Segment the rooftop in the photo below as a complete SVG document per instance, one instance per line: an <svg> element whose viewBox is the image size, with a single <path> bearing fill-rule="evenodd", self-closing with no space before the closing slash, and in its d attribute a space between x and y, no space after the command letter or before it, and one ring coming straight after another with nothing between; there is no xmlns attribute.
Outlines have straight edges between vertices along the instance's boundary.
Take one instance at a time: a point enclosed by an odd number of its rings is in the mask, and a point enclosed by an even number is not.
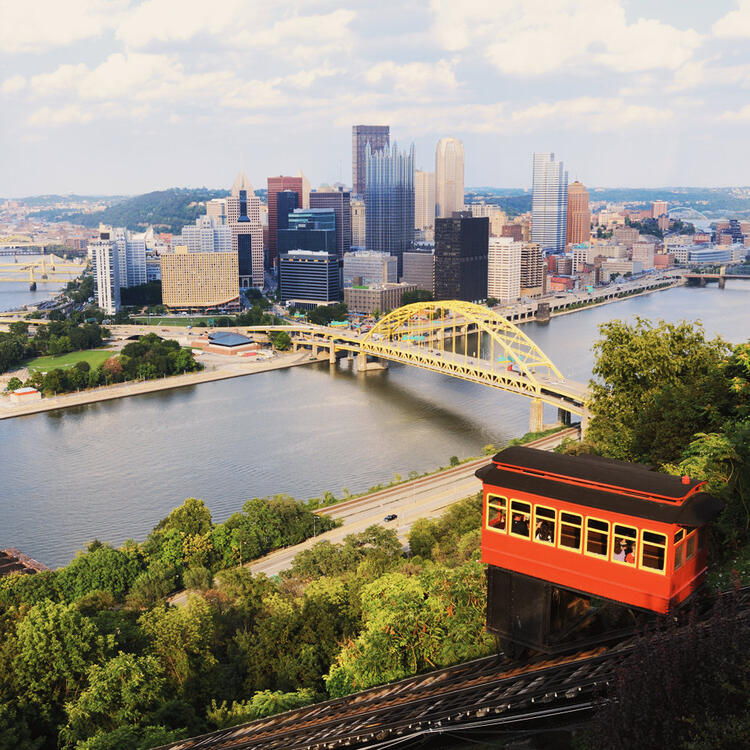
<svg viewBox="0 0 750 750"><path fill-rule="evenodd" d="M209 334L209 339L212 345L231 347L240 346L253 343L253 340L241 334L229 332L219 332L217 333Z"/></svg>

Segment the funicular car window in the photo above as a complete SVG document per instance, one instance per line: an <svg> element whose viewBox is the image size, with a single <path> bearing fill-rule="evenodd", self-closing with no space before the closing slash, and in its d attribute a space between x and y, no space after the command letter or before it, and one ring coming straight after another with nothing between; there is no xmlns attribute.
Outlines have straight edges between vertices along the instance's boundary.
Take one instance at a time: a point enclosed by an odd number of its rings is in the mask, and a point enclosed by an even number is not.
<svg viewBox="0 0 750 750"><path fill-rule="evenodd" d="M489 495L487 499L487 524L488 528L498 531L506 531L507 509L507 499L501 496Z"/></svg>
<svg viewBox="0 0 750 750"><path fill-rule="evenodd" d="M580 551L581 547L582 525L582 518L580 515L561 511L560 516L560 532L559 545L570 550Z"/></svg>
<svg viewBox="0 0 750 750"><path fill-rule="evenodd" d="M553 545L555 544L556 521L556 510L542 506L535 506L534 540L538 542Z"/></svg>
<svg viewBox="0 0 750 750"><path fill-rule="evenodd" d="M612 554L612 561L631 566L635 566L635 552L637 544L637 529L633 527L618 524L614 524L613 529Z"/></svg>
<svg viewBox="0 0 750 750"><path fill-rule="evenodd" d="M586 553L606 558L608 554L609 530L609 522L591 518L587 518Z"/></svg>
<svg viewBox="0 0 750 750"><path fill-rule="evenodd" d="M666 550L666 543L667 539L665 535L649 531L642 531L641 559L641 563L640 567L646 569L654 571L663 572L665 568Z"/></svg>
<svg viewBox="0 0 750 750"><path fill-rule="evenodd" d="M530 538L531 512L531 508L530 504L517 500L511 500L511 520L510 531L511 535L519 536L527 539Z"/></svg>

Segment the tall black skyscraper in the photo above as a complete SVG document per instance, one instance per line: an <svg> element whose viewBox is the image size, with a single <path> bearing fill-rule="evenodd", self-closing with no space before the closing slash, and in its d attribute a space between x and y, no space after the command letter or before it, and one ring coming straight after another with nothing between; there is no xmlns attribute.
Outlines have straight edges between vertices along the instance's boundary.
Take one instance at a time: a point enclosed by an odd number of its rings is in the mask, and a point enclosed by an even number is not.
<svg viewBox="0 0 750 750"><path fill-rule="evenodd" d="M288 190L284 190L276 193L277 211L277 231L288 229L289 223L289 215L296 209L301 207L299 204L299 197L297 191Z"/></svg>
<svg viewBox="0 0 750 750"><path fill-rule="evenodd" d="M487 217L472 218L470 212L455 212L452 218L437 218L435 224L435 299L440 300L456 300L475 301L487 299L488 255L489 221Z"/></svg>
<svg viewBox="0 0 750 750"><path fill-rule="evenodd" d="M349 252L352 242L350 194L348 191L331 189L323 191L314 191L310 193L310 208L333 209L336 218L337 252L340 257Z"/></svg>
<svg viewBox="0 0 750 750"><path fill-rule="evenodd" d="M366 147L369 142L372 153L380 151L389 146L389 126L354 125L352 129L352 190L355 195L364 196L366 187Z"/></svg>

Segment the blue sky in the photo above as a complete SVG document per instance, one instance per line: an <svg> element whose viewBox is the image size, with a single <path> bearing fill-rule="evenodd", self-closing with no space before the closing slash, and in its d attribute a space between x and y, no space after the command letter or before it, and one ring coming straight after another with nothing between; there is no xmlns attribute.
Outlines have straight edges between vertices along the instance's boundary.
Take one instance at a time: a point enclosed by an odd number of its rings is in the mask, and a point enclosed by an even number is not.
<svg viewBox="0 0 750 750"><path fill-rule="evenodd" d="M305 173L313 183L351 180L351 124L391 124L392 138L405 145L415 141L419 167L433 170L435 144L442 135L462 138L466 150L466 185L529 186L532 151L552 151L565 162L571 177L591 186L750 185L750 0L659 2L640 0L362 0L347 5L323 0L279 3L238 0L0 0L0 196L17 196L50 192L135 193L172 186L229 187L240 168L261 188L268 175Z"/></svg>

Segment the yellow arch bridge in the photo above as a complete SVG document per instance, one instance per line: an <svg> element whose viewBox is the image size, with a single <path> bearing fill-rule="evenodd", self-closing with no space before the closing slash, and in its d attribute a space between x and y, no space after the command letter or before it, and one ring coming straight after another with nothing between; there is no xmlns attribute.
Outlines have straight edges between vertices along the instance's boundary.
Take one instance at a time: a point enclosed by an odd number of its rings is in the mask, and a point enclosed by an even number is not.
<svg viewBox="0 0 750 750"><path fill-rule="evenodd" d="M295 348L307 347L317 356L321 350L328 350L330 362L335 362L339 352L358 356L358 370L383 369L388 361L403 363L531 398L530 431L543 430L543 404L549 404L558 408L561 421L569 423L571 413L580 416L584 427L588 416L586 404L590 392L585 384L568 379L527 335L504 317L486 307L462 301L436 301L412 304L398 308L380 319L370 331L362 333L346 328L298 325L273 328L289 332ZM273 329L259 327L254 330L266 332Z"/></svg>

